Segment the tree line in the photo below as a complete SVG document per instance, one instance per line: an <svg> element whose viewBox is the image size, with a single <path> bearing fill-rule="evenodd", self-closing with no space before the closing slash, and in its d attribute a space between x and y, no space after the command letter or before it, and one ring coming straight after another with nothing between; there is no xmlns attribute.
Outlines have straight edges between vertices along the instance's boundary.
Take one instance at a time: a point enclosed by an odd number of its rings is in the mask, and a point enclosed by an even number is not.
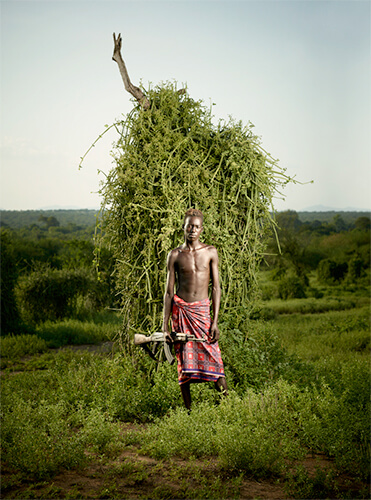
<svg viewBox="0 0 371 500"><path fill-rule="evenodd" d="M73 222L64 219L64 225L55 215L39 213L36 221L27 226L12 228L6 225L1 227L1 333L13 333L24 331L25 323L29 325L42 321L80 314L105 308L120 308L120 297L115 289L114 260L112 252L106 247L97 248L95 238L96 225L88 225L76 216L83 211L71 211ZM271 298L275 293L281 298L304 297L313 292L309 284L309 275L315 271L319 282L328 285L350 284L357 285L367 278L370 265L370 215L348 218L339 213L333 214L332 219L320 221L315 219L303 222L299 212L285 211L276 215L279 250L275 236L271 235L262 269L271 271L270 276L277 286L265 292Z"/></svg>
<svg viewBox="0 0 371 500"><path fill-rule="evenodd" d="M278 283L278 298L302 298L314 291L310 289L309 276L315 272L318 283L329 286L343 284L356 285L367 279L370 266L370 214L362 215L351 221L345 222L342 214L336 213L331 220L320 221L315 219L311 221L302 222L297 211L286 211L277 214L279 249L276 238L272 235L268 245L268 254L263 265L264 270L271 269L271 279Z"/></svg>
<svg viewBox="0 0 371 500"><path fill-rule="evenodd" d="M96 248L94 237L96 227L79 225L68 221L63 227L55 216L39 216L38 223L17 229L2 226L1 231L1 333L21 333L36 323L50 319L54 320L79 314L85 314L105 308L113 308L117 305L114 287L112 253L105 247Z"/></svg>

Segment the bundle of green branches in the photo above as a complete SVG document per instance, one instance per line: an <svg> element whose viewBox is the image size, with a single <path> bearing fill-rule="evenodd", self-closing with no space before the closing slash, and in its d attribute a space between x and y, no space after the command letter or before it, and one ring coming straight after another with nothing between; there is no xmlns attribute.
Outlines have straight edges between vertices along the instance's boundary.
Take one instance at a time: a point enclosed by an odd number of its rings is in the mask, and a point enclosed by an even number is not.
<svg viewBox="0 0 371 500"><path fill-rule="evenodd" d="M256 284L257 271L265 249L264 233L275 223L271 218L272 198L279 188L290 180L261 147L258 139L252 132L253 125L244 126L231 120L213 125L211 111L200 102L192 99L185 93L178 92L175 85L168 83L147 92L151 107L145 111L139 104L123 121L116 124L120 137L114 148L115 166L109 174L101 190L103 197L102 210L104 233L115 253L118 291L121 295L125 331L152 332L160 328L166 276L166 260L169 251L183 243L182 223L185 211L191 207L202 210L205 215L203 241L214 245L219 251L222 297L222 310L253 306L257 289Z"/></svg>

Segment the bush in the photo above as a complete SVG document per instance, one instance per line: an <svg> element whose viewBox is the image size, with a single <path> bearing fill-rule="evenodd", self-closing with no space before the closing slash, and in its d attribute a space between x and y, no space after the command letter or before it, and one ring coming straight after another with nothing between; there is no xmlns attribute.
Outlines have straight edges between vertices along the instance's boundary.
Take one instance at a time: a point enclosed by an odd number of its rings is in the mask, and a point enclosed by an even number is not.
<svg viewBox="0 0 371 500"><path fill-rule="evenodd" d="M46 341L48 347L55 348L67 345L90 344L95 344L106 341L112 341L117 334L119 327L119 318L115 317L110 319L111 323L99 323L97 316L87 320L83 321L76 319L64 319L57 322L53 322L49 320L39 325L35 328L38 336Z"/></svg>
<svg viewBox="0 0 371 500"><path fill-rule="evenodd" d="M253 320L242 316L226 314L220 322L221 337L219 343L226 371L227 380L229 387L234 389L241 397L249 388L262 389L276 382L281 377L294 378L300 378L305 375L305 369L295 357L289 355L275 332L273 325L260 320Z"/></svg>
<svg viewBox="0 0 371 500"><path fill-rule="evenodd" d="M25 276L20 279L18 285L16 292L22 315L26 321L33 323L40 323L41 321L54 320L72 315L76 310L78 297L88 293L90 286L90 279L88 273L82 269L74 270L53 270L48 267L44 267Z"/></svg>
<svg viewBox="0 0 371 500"><path fill-rule="evenodd" d="M20 317L16 302L14 290L18 276L18 272L16 268L14 253L14 249L9 231L1 230L1 242L0 246L1 250L1 260L0 258L1 268L0 274L1 280L0 290L1 296L1 303L0 307L1 315L1 334L11 333L15 333L19 331L21 324Z"/></svg>
<svg viewBox="0 0 371 500"><path fill-rule="evenodd" d="M305 287L305 283L304 285L303 280L295 276L290 276L284 278L279 281L278 288L278 297L285 300L289 299L300 298L306 298Z"/></svg>
<svg viewBox="0 0 371 500"><path fill-rule="evenodd" d="M355 283L357 280L365 275L365 272L363 259L357 256L353 256L349 262L348 265L348 269L346 277L346 280L351 283Z"/></svg>
<svg viewBox="0 0 371 500"><path fill-rule="evenodd" d="M36 335L19 335L15 336L11 335L6 337L0 338L0 350L1 358L10 358L14 359L28 355L33 355L39 353L45 352L47 349L47 345L45 341Z"/></svg>
<svg viewBox="0 0 371 500"><path fill-rule="evenodd" d="M330 259L324 259L320 261L317 270L317 274L319 281L328 284L333 284L342 280L345 276L347 272L348 268L348 264L345 262L338 263Z"/></svg>

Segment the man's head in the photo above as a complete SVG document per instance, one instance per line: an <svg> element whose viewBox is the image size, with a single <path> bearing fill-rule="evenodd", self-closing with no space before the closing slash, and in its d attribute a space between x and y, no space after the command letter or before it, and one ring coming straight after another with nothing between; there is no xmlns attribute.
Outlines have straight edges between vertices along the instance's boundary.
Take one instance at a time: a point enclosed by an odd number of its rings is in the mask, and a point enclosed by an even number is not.
<svg viewBox="0 0 371 500"><path fill-rule="evenodd" d="M183 228L186 222L187 217L198 217L201 219L202 223L204 218L203 213L199 210L193 208L189 208L185 213L183 225Z"/></svg>
<svg viewBox="0 0 371 500"><path fill-rule="evenodd" d="M183 226L185 238L185 241L193 242L198 241L203 229L203 215L201 211L194 209L188 209L185 215Z"/></svg>

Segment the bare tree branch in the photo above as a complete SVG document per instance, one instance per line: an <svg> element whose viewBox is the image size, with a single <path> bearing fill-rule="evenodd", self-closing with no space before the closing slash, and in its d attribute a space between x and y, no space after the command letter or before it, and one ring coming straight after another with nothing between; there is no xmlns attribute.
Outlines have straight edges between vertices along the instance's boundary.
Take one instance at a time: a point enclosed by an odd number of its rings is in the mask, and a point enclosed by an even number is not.
<svg viewBox="0 0 371 500"><path fill-rule="evenodd" d="M139 87L134 86L131 82L123 59L121 53L121 49L122 41L121 34L118 34L117 40L115 34L113 32L114 46L114 50L113 54L112 59L117 62L124 84L126 90L141 104L142 104L144 109L148 109L150 106L150 102Z"/></svg>

